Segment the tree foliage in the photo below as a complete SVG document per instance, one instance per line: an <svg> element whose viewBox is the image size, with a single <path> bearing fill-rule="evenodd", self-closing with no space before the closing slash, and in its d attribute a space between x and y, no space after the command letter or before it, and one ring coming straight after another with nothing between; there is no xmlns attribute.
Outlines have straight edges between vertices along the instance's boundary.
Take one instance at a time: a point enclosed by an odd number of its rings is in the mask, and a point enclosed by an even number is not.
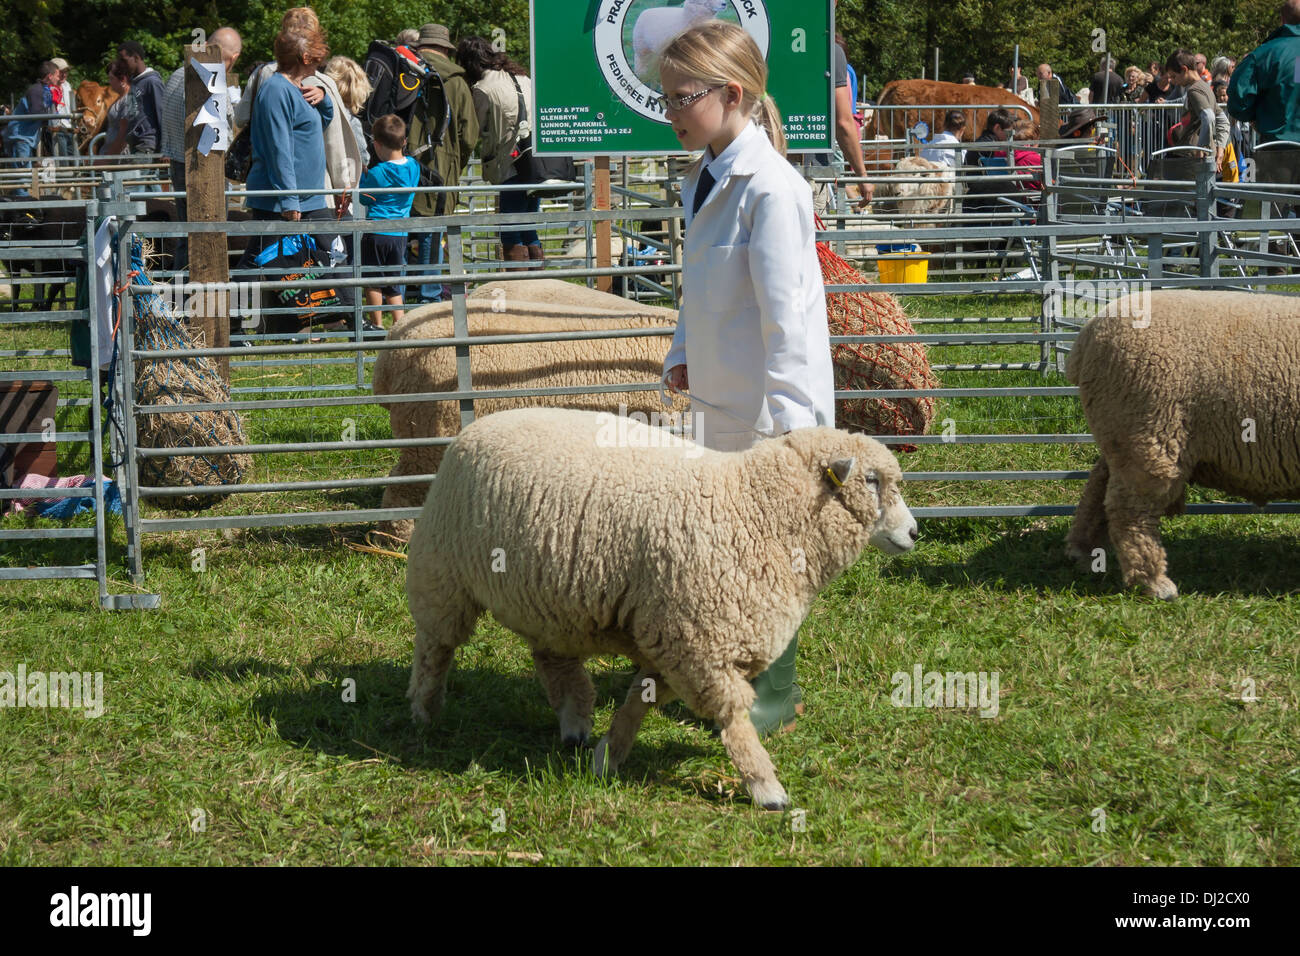
<svg viewBox="0 0 1300 956"><path fill-rule="evenodd" d="M839 0L836 22L846 41L849 58L857 70L864 95L874 97L889 80L933 75L933 49L940 47L940 79L954 81L969 69L981 84L997 85L1007 80L1017 44L1022 72L1030 78L1039 62L1047 62L1075 89L1085 86L1099 65L1101 42L1123 67L1133 63L1145 69L1150 60L1164 61L1173 50L1182 47L1205 53L1210 60L1221 53L1239 58L1260 43L1279 23L1280 0L1235 0L1231 3L1208 3L1203 0L939 0Z"/></svg>
<svg viewBox="0 0 1300 956"><path fill-rule="evenodd" d="M223 24L238 28L244 41L241 69L272 57L272 43L282 15L291 3L258 0L147 0L0 0L0 41L0 90L17 97L30 84L41 61L57 55L70 61L73 85L84 77L106 83L106 72L120 42L136 39L145 49L148 63L164 75L180 64L182 47L191 41L197 28L209 34ZM401 29L438 21L448 26L454 39L477 33L490 38L495 28L503 31L507 52L521 63L528 64L528 0L321 0L312 4L324 25L332 53L348 55L361 61L372 38L392 40Z"/></svg>
<svg viewBox="0 0 1300 956"><path fill-rule="evenodd" d="M940 79L955 79L968 69L982 82L996 84L1006 80L1017 42L1023 71L1029 76L1039 62L1048 61L1075 89L1085 85L1097 67L1096 30L1104 31L1105 44L1123 66L1164 59L1179 45L1214 56L1223 53L1239 57L1259 43L1278 23L1279 0L1234 0L1229 4L1202 0L851 0L839 0L837 19L865 95L874 96L888 80L932 75L934 46L940 48ZM134 38L146 48L150 64L164 74L180 63L181 49L196 28L210 32L224 23L237 27L244 38L243 67L271 57L271 43L287 4L256 0L19 0L0 0L0 88L16 96L31 81L40 61L59 54L71 62L74 82L87 77L102 81L119 42ZM328 33L331 50L361 60L372 38L392 39L400 29L434 21L448 25L454 38L476 33L490 37L500 28L511 57L528 64L528 0L321 0L314 5Z"/></svg>

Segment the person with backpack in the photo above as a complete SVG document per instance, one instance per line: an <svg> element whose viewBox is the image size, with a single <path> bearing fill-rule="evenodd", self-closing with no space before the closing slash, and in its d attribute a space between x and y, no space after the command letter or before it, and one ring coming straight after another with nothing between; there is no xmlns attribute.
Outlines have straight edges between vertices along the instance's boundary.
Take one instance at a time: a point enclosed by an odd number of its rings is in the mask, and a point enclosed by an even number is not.
<svg viewBox="0 0 1300 956"><path fill-rule="evenodd" d="M472 87L473 100L480 129L478 145L483 177L489 183L508 186L532 180L528 177L521 178L516 166L519 144L530 132L527 114L532 98L531 80L526 70L502 52L495 50L486 38L474 36L461 40L456 54ZM543 251L537 229L514 228L500 232L503 259L509 262L538 262L534 268L542 269ZM498 213L537 212L541 206L538 194L519 189L500 192Z"/></svg>
<svg viewBox="0 0 1300 956"><path fill-rule="evenodd" d="M457 186L481 133L470 87L463 68L451 59L455 51L446 25L429 23L420 28L415 50L428 71L437 77L428 82L423 108L413 112L408 130L408 149L426 170L422 181L441 186ZM432 217L450 214L456 207L457 197L454 192L417 194L413 204L413 216ZM442 231L436 230L418 236L419 248L418 262L421 267L442 264ZM448 291L439 283L421 283L415 296L408 293L407 298L419 302L442 301Z"/></svg>
<svg viewBox="0 0 1300 956"><path fill-rule="evenodd" d="M52 90L58 84L59 68L51 61L45 61L40 65L36 81L31 84L17 105L14 115L36 115L54 112L54 98ZM30 157L36 152L36 147L47 120L14 120L3 124L4 136L10 156L20 160L14 167L22 169L31 169ZM16 199L30 199L30 193L21 186L13 195Z"/></svg>

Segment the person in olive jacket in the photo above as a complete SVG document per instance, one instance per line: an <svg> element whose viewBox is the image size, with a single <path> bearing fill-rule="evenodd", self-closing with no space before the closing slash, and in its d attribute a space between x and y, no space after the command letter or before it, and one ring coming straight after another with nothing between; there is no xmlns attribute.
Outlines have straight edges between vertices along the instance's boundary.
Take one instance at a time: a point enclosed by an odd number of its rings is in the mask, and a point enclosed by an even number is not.
<svg viewBox="0 0 1300 956"><path fill-rule="evenodd" d="M457 186L481 134L470 87L465 78L463 68L452 60L454 49L447 27L440 24L427 24L421 27L415 50L429 67L436 71L441 79L450 116L441 140L432 151L433 157L418 154L425 137L424 124L418 114L411 118L408 141L412 155L433 172L444 186ZM457 201L455 192L417 194L412 208L412 216L448 215L454 211ZM442 263L441 230L419 235L419 262L421 266ZM423 283L415 295L408 288L407 299L415 301L440 301L445 293L439 283ZM446 113L435 83L430 92L428 122L441 124Z"/></svg>

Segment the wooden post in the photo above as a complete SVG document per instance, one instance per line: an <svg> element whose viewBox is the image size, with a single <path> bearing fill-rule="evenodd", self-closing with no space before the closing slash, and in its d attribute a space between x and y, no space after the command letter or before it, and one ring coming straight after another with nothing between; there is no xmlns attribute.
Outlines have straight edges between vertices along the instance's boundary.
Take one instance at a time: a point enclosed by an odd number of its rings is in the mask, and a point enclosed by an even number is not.
<svg viewBox="0 0 1300 956"><path fill-rule="evenodd" d="M198 144L202 128L193 124L209 94L191 63L191 57L201 63L222 64L222 52L219 45L209 42L202 53L189 46L184 47L186 120L185 131L185 161L188 222L226 222L226 212L224 167L225 153L212 150L205 156L198 151ZM224 232L190 232L188 236L190 282L229 284L227 239ZM229 292L219 294L201 294L192 298L202 314L188 319L201 334L204 347L220 348L229 347ZM222 379L229 384L229 357L215 359Z"/></svg>
<svg viewBox="0 0 1300 956"><path fill-rule="evenodd" d="M1041 82L1039 103L1040 117L1040 139L1048 139L1053 140L1059 138L1060 124L1059 95L1060 85L1056 78Z"/></svg>
<svg viewBox="0 0 1300 956"><path fill-rule="evenodd" d="M610 161L609 156L599 156L595 158L594 205L595 210L611 210ZM612 222L607 220L597 222L595 228L596 250L596 264L598 268L609 268L611 264L611 250ZM612 276L598 276L596 286L599 291L608 292L612 291Z"/></svg>

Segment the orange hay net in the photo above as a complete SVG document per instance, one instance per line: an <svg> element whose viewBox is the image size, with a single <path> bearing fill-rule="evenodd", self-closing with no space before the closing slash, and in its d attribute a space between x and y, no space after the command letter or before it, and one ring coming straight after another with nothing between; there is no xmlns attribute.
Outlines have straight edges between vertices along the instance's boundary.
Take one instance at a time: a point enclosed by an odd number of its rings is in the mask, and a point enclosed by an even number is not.
<svg viewBox="0 0 1300 956"><path fill-rule="evenodd" d="M931 369L923 343L889 342L885 343L834 344L832 356L836 390L907 389L937 388L939 383ZM862 398L837 400L837 425L872 434L918 435L926 433L934 414L934 397ZM831 335L906 335L915 331L897 299L889 293L835 292L826 294L829 331ZM857 269L822 242L816 244L824 284L863 284L868 281ZM915 451L917 446L894 446L893 451Z"/></svg>

